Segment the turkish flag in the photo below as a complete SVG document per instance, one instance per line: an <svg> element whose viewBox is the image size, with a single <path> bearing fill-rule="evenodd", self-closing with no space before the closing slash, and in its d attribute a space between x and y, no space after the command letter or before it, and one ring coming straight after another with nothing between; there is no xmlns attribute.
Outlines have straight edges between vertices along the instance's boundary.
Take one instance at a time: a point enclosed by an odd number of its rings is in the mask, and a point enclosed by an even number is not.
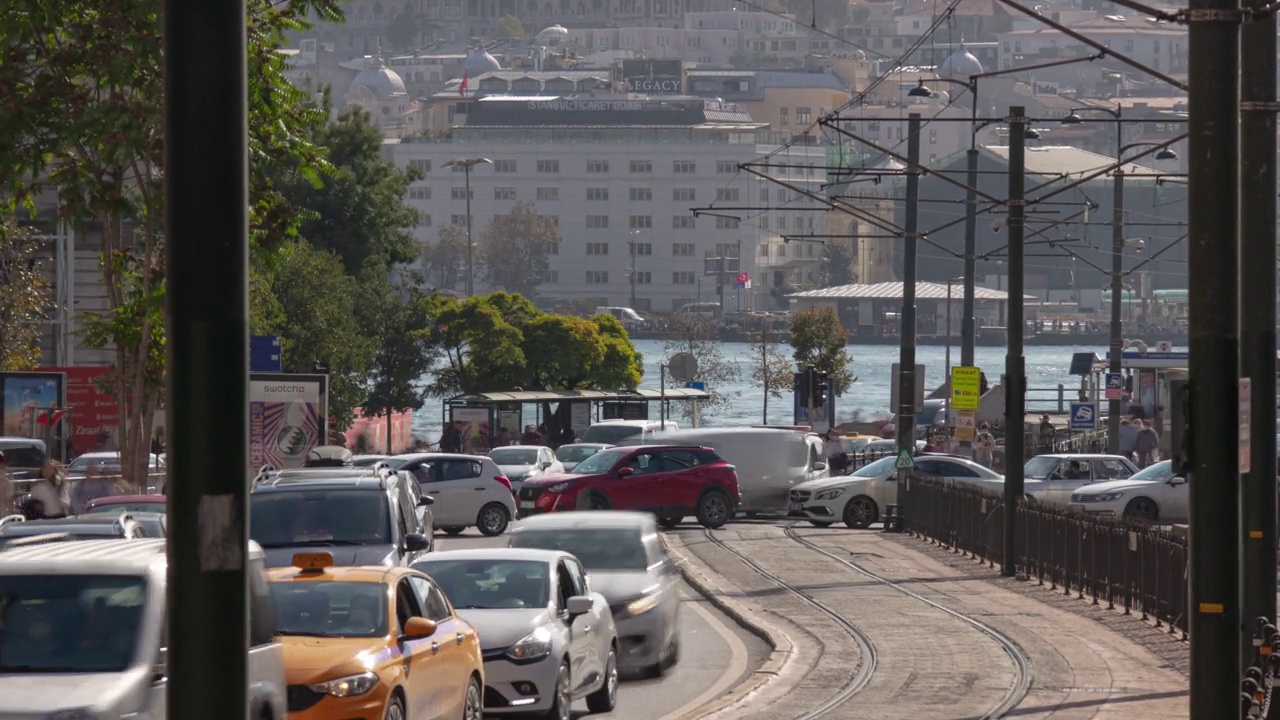
<svg viewBox="0 0 1280 720"><path fill-rule="evenodd" d="M40 414L37 420L37 424L51 426L56 424L66 414L66 410L57 410L55 411L46 411Z"/></svg>
<svg viewBox="0 0 1280 720"><path fill-rule="evenodd" d="M468 88L469 82L469 77L468 73L464 71L464 75L461 82L459 86L459 97L465 97Z"/></svg>

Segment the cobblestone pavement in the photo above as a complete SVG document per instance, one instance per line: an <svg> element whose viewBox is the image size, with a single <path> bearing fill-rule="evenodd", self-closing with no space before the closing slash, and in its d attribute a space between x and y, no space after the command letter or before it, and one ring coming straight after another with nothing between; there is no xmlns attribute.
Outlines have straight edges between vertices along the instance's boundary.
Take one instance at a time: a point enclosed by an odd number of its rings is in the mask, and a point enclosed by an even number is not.
<svg viewBox="0 0 1280 720"><path fill-rule="evenodd" d="M1032 679L1029 691L1009 717L1081 720L1088 718L1137 720L1187 717L1186 680L1175 664L1152 650L1155 637L1140 641L1090 617L1042 600L1039 593L1014 589L994 572L972 561L944 557L922 541L874 532L797 527L798 535L915 595L864 575L785 536L782 525L734 524L715 534L729 549L711 542L702 531L684 530L666 535L672 551L718 591L790 641L791 656L775 680L759 688L745 705L721 713L724 718L781 720L801 717L859 677L860 666L871 671L854 697L823 717L946 720L986 717L1009 694L1016 695L1021 662L1029 662ZM871 648L860 652L851 632L790 591L759 575L729 550L735 550L853 623ZM947 613L950 609L992 628L1011 642L1012 650L979 627ZM1140 633L1162 634L1136 619L1111 613ZM1186 646L1164 637L1170 648Z"/></svg>

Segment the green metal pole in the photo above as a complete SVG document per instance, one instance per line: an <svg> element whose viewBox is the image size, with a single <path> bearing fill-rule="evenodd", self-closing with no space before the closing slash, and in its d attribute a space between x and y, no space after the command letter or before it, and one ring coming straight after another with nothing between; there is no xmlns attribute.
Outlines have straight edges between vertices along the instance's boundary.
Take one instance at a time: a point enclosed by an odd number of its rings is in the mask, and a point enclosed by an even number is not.
<svg viewBox="0 0 1280 720"><path fill-rule="evenodd" d="M164 10L167 286L168 414L169 452L168 621L169 625L167 717L188 720L244 720L248 714L247 484L248 460L248 207L246 23L244 2L222 0L197 3L166 0Z"/></svg>
<svg viewBox="0 0 1280 720"><path fill-rule="evenodd" d="M1123 333L1122 318L1124 227L1124 172L1122 167L1117 167L1113 174L1113 195L1112 254L1110 286L1111 297L1110 318L1109 372L1115 374L1122 373ZM1109 401L1108 418L1108 453L1118 454L1121 423L1121 400L1117 398Z"/></svg>
<svg viewBox="0 0 1280 720"><path fill-rule="evenodd" d="M1026 205L1025 194L1025 143L1028 124L1024 106L1011 106L1007 123L1009 129L1008 256L1009 266L1006 367L1004 385L1006 389L1005 436L1005 464L1002 575L1015 576L1017 564L1016 531L1016 509L1024 493L1024 431L1025 419L1024 320L1024 242Z"/></svg>
<svg viewBox="0 0 1280 720"><path fill-rule="evenodd" d="M915 455L915 436L916 388L921 379L916 378L916 297L918 242L919 178L921 113L910 113L908 119L908 142L904 234L903 295L901 313L897 436L899 449Z"/></svg>

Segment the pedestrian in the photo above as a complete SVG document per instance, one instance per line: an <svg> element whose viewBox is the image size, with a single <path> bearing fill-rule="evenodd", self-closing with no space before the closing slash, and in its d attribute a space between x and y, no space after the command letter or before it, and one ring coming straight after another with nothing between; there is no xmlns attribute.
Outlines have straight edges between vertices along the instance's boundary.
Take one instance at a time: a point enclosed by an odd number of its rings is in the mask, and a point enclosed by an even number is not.
<svg viewBox="0 0 1280 720"><path fill-rule="evenodd" d="M1133 460L1137 449L1137 438L1140 429L1137 421L1132 421L1127 418L1121 420L1118 445L1120 454L1127 459Z"/></svg>
<svg viewBox="0 0 1280 720"><path fill-rule="evenodd" d="M114 484L108 479L103 477L97 467L92 465L87 468L86 475L79 483L72 495L72 512L83 512L91 501L102 497L106 497L115 494Z"/></svg>
<svg viewBox="0 0 1280 720"><path fill-rule="evenodd" d="M1136 448L1138 456L1138 463L1141 468L1146 468L1155 462L1158 458L1159 436L1151 426L1149 421L1143 420L1136 439Z"/></svg>
<svg viewBox="0 0 1280 720"><path fill-rule="evenodd" d="M980 425L978 433L973 444L974 461L990 469L994 462L994 451L996 447L996 442L994 437L990 430L989 424L984 422Z"/></svg>
<svg viewBox="0 0 1280 720"><path fill-rule="evenodd" d="M1054 444L1056 437L1056 430L1047 414L1043 414L1040 418L1038 438L1038 454L1051 454L1054 449Z"/></svg>
<svg viewBox="0 0 1280 720"><path fill-rule="evenodd" d="M0 517L7 516L13 512L13 504L14 488L8 470L4 454L0 451Z"/></svg>
<svg viewBox="0 0 1280 720"><path fill-rule="evenodd" d="M534 425L530 424L525 427L524 433L521 439L521 444L526 445L538 446L542 445L543 436Z"/></svg>
<svg viewBox="0 0 1280 720"><path fill-rule="evenodd" d="M461 433L456 426L450 425L443 430L440 442L441 451L447 453L456 453L461 452L462 446L462 438Z"/></svg>
<svg viewBox="0 0 1280 720"><path fill-rule="evenodd" d="M500 428L495 440L495 447L504 447L512 444L511 430L504 426Z"/></svg>
<svg viewBox="0 0 1280 720"><path fill-rule="evenodd" d="M41 467L39 479L31 486L30 495L31 514L45 518L63 518L68 515L71 503L68 485L60 464L54 462L47 462Z"/></svg>

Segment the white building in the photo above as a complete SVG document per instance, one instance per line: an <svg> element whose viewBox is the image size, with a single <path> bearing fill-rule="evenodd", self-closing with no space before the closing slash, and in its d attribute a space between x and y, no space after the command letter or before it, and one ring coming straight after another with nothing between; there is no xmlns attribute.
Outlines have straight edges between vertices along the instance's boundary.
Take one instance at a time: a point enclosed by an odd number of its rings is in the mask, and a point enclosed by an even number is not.
<svg viewBox="0 0 1280 720"><path fill-rule="evenodd" d="M1176 75L1187 71L1187 27L1136 15L1114 15L1081 17L1082 11L1054 13L1054 19L1068 25L1075 31L1159 72ZM1011 31L999 35L999 69L1007 69L1033 63L1046 55L1093 55L1096 50L1046 25L1029 20L1017 23ZM1117 69L1139 76L1144 75L1107 57L1097 61L1100 65Z"/></svg>
<svg viewBox="0 0 1280 720"><path fill-rule="evenodd" d="M414 165L427 177L410 189L407 201L423 214L417 233L423 243L436 241L443 226L466 224L464 176L441 167L452 158L484 157L493 161L472 169L472 228L476 243L494 216L506 213L518 202L532 203L540 214L556 219L562 238L534 298L541 306L631 306L666 313L688 302L716 301L718 278L705 272L706 257L741 255L741 270L753 274L752 293L734 294L732 276L728 277L726 309L773 306L770 287L808 278L821 257L760 278L755 262L758 242L768 242L778 224L805 232L826 233L826 212L804 209L821 206L795 190L783 188L740 171L739 165L758 159L768 149L757 146L757 135L769 125L753 122L739 106L676 96L656 98L594 95L575 98L491 96L472 103L464 125L454 127L448 141L388 143L387 150L398 166ZM825 178L825 149L816 147L793 149L770 160L768 171L796 188L806 187L817 193ZM633 302L631 242L635 246ZM483 270L477 270L477 287L483 287ZM794 197L778 203L782 190Z"/></svg>

